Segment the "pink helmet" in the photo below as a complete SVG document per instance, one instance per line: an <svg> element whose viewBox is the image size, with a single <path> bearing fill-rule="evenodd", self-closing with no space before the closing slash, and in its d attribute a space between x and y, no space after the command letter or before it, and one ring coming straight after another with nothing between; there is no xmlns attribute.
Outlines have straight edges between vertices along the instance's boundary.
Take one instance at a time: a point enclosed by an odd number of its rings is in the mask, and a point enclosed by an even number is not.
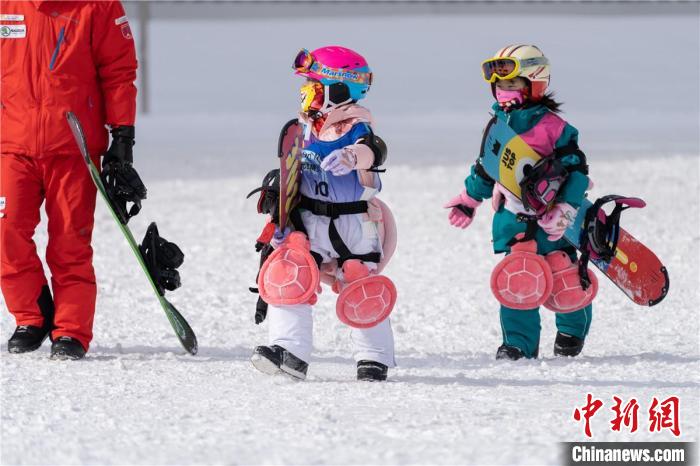
<svg viewBox="0 0 700 466"><path fill-rule="evenodd" d="M372 79L372 72L363 56L352 50L341 46L329 46L319 48L311 52L303 49L298 53L293 66L296 74L302 76L319 81L326 87L327 94L337 104L352 100L357 101L365 97L370 87Z"/></svg>

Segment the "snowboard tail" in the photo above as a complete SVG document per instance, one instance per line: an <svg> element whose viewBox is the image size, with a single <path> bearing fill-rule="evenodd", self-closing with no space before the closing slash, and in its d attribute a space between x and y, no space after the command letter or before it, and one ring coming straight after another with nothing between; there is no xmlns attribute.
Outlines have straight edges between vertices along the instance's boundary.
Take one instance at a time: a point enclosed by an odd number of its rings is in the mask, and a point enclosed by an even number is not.
<svg viewBox="0 0 700 466"><path fill-rule="evenodd" d="M144 273L148 279L160 304L184 349L191 354L196 354L198 349L197 338L189 324L179 311L165 298L163 290L158 287L147 266L138 244L126 223L127 219L117 211L105 188L97 168L92 161L88 152L87 145L83 130L79 120L72 112L67 112L66 116L68 124L71 130L94 183L101 196L107 205L108 209L122 232Z"/></svg>
<svg viewBox="0 0 700 466"><path fill-rule="evenodd" d="M589 239L591 229L609 219L600 208L603 203L629 201L628 207L643 207L645 203L638 199L615 196L604 196L594 204L585 198L578 210L576 218L565 232L564 238L587 258L634 302L644 306L652 306L662 301L668 292L669 280L667 269L653 252L628 232L619 226L619 213L627 207L620 208L609 233L615 239L611 241L609 254L601 256L592 251ZM526 167L533 167L542 157L519 136L506 122L494 117L486 128L479 161L485 172L518 198L522 198L520 183L525 175ZM593 209L595 215L588 215L589 209Z"/></svg>
<svg viewBox="0 0 700 466"><path fill-rule="evenodd" d="M659 260L654 253L626 231L621 229L620 236L615 253L615 257L609 262L591 260L601 270L605 268L604 273L634 302L641 305L652 306L662 301L668 292L669 284L669 276L666 268Z"/></svg>

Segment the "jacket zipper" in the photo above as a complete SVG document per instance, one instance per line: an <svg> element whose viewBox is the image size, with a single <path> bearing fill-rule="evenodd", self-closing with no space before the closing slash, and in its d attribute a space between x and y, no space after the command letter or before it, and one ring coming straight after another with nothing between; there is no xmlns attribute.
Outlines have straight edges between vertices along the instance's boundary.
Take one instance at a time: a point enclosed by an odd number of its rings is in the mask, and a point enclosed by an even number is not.
<svg viewBox="0 0 700 466"><path fill-rule="evenodd" d="M59 53L60 47L61 46L64 39L65 27L62 27L59 33L59 35L57 43L53 53L52 56L49 66L49 70L53 70L55 63Z"/></svg>

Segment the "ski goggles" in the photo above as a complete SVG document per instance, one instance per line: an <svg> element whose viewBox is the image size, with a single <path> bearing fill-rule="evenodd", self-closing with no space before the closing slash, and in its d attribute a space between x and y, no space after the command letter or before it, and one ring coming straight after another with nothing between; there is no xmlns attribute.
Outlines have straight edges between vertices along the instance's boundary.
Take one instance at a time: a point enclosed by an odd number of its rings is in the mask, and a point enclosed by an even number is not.
<svg viewBox="0 0 700 466"><path fill-rule="evenodd" d="M306 49L301 49L294 60L292 68L298 73L303 74L314 74L323 78L341 81L347 81L355 83L371 85L372 81L372 72L362 72L345 69L334 68L324 65L317 61L313 55Z"/></svg>
<svg viewBox="0 0 700 466"><path fill-rule="evenodd" d="M543 66L548 64L548 59L545 57L535 57L520 60L514 57L498 57L485 60L481 66L484 80L490 83L494 83L497 79L502 80L512 79L518 76L522 69L533 66Z"/></svg>
<svg viewBox="0 0 700 466"><path fill-rule="evenodd" d="M308 80L300 87L301 111L305 113L312 112L319 112L323 107L325 97L324 92L324 86L320 82Z"/></svg>

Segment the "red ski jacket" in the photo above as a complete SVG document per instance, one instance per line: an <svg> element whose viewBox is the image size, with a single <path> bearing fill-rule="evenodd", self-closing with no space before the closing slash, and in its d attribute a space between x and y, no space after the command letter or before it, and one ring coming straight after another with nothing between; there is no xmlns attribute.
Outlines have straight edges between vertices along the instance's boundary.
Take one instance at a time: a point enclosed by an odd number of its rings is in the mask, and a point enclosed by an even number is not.
<svg viewBox="0 0 700 466"><path fill-rule="evenodd" d="M82 121L91 154L102 154L106 149L109 135L105 126L134 125L136 106L136 89L134 85L137 63L133 38L122 4L118 1L14 1L0 0L0 152L37 157L56 154L75 153L77 148L65 118L66 111L73 111Z"/></svg>

